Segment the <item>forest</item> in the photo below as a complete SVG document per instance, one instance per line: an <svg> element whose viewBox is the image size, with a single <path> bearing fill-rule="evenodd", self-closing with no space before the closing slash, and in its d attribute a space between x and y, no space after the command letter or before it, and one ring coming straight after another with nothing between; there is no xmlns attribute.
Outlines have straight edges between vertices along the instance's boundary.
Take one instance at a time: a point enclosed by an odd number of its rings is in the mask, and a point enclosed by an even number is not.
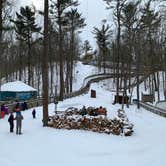
<svg viewBox="0 0 166 166"><path fill-rule="evenodd" d="M139 99L139 87L140 81L146 77L149 81L150 93L158 92L158 100L160 100L160 95L159 86L163 86L166 90L166 8L164 0L135 0L131 1L125 0L104 0L106 9L113 13L113 22L103 19L100 27L95 27L91 33L96 40L97 50L92 46L88 40L82 41L79 35L84 29L86 25L86 18L84 18L78 9L79 3L77 0L44 0L44 11L39 11L33 6L22 6L19 11L15 11L15 0L0 0L0 84L14 80L20 80L38 89L39 95L43 95L43 110L45 110L44 119L48 120L47 114L48 106L48 96L56 93L58 87L59 100L63 100L65 93L73 92L73 82L75 65L77 61L82 61L90 64L94 64L106 74L107 68L111 68L115 76L114 81L116 84L116 95L119 96L119 91L123 90L125 96L128 88L130 90L133 75L135 76L137 89L137 99ZM43 25L37 22L38 17L43 17ZM162 73L163 85L159 83L160 71ZM145 90L147 86L145 82Z"/></svg>

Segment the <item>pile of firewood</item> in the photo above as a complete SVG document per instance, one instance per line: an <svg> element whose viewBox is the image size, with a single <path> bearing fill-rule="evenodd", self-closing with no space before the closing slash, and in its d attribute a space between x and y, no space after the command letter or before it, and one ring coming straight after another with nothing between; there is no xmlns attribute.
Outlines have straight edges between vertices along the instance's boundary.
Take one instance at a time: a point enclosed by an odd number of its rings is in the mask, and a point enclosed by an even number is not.
<svg viewBox="0 0 166 166"><path fill-rule="evenodd" d="M131 123L130 123L124 110L119 109L118 112L118 117L121 121L123 124L123 134L126 136L131 136L133 132L133 127L135 126Z"/></svg>
<svg viewBox="0 0 166 166"><path fill-rule="evenodd" d="M72 109L72 110L65 111L64 113L60 113L55 115L51 117L51 121L49 122L49 126L54 128L61 129L72 129L85 130L92 131L100 133L105 133L109 134L111 133L115 135L122 135L129 136L132 134L133 130L133 125L128 121L127 116L126 116L124 111L120 110L118 110L118 117L112 120L107 118L107 117L102 115L98 116L92 116L86 115L84 116L80 115L79 110L75 109L76 110Z"/></svg>

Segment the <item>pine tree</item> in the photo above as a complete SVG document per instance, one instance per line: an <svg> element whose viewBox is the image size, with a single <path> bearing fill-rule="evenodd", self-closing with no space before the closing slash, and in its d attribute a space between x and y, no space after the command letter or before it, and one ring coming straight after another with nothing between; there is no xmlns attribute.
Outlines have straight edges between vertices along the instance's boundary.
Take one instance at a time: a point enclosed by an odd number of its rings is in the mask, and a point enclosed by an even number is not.
<svg viewBox="0 0 166 166"><path fill-rule="evenodd" d="M123 76L124 74L123 81L124 88L123 95L126 96L127 94L127 79L129 79L129 91L130 93L131 79L131 66L133 58L134 52L133 53L134 47L134 30L137 22L138 6L140 2L138 1L134 2L130 2L126 3L122 9L122 26L124 27L123 34L123 39L125 47L126 52L124 56L122 56L122 62L124 63L122 71L123 71ZM122 102L122 110L124 106L124 105Z"/></svg>
<svg viewBox="0 0 166 166"><path fill-rule="evenodd" d="M87 52L92 50L92 46L90 44L88 40L85 40L83 44L82 48L84 52L84 56L85 56L89 53Z"/></svg>
<svg viewBox="0 0 166 166"><path fill-rule="evenodd" d="M124 6L127 0L102 0L105 1L107 5L107 9L114 9L114 19L116 23L117 30L116 39L116 65L117 63L116 68L116 73L117 77L116 82L117 80L116 85L116 94L117 98L116 99L118 100L120 85L120 80L119 82L120 76L120 59L121 51L120 53L121 47L121 31L122 19L121 15L122 17L122 9ZM117 102L119 101L114 101Z"/></svg>
<svg viewBox="0 0 166 166"><path fill-rule="evenodd" d="M28 71L28 84L31 85L32 83L32 77L33 73L32 72L31 61L32 57L31 54L31 50L33 42L33 34L35 33L39 33L41 29L35 22L36 22L35 13L29 6L25 6L25 8L23 7L20 8L20 15L17 11L16 14L17 17L16 20L11 20L14 24L15 25L15 29L17 40L19 40L21 42L25 42L28 48L28 57L27 61Z"/></svg>
<svg viewBox="0 0 166 166"><path fill-rule="evenodd" d="M2 9L3 5L2 7L3 3L3 0L0 0L0 47L1 45L2 32Z"/></svg>
<svg viewBox="0 0 166 166"><path fill-rule="evenodd" d="M10 0L0 0L0 59L1 63L0 68L0 89L1 87L1 79L4 75L4 72L2 71L6 71L6 65L1 62L5 59L3 58L5 58L4 51L5 46L7 46L7 43L3 45L4 39L6 37L3 37L6 31L7 33L11 28L12 27L8 26L8 23L11 16L12 6L12 2L11 4Z"/></svg>
<svg viewBox="0 0 166 166"><path fill-rule="evenodd" d="M104 69L104 73L106 73L106 57L108 56L109 50L110 41L111 33L110 27L107 23L107 25L104 24L106 23L104 23L101 28L101 29L94 27L94 29L93 34L94 34L97 41L97 43L98 45L101 58L100 57L99 62L102 62L103 64Z"/></svg>
<svg viewBox="0 0 166 166"><path fill-rule="evenodd" d="M78 29L83 28L86 24L85 25L85 20L78 11L77 9L71 9L70 11L65 14L65 20L66 26L66 30L69 31L70 35L70 55L69 59L70 65L69 63L70 69L69 74L70 72L69 78L70 92L74 91L73 90L72 86L73 84L73 69L74 59L76 59L76 55L75 54L76 50L75 45L75 34L77 30L78 32Z"/></svg>
<svg viewBox="0 0 166 166"><path fill-rule="evenodd" d="M76 0L57 0L56 2L53 0L51 0L52 4L51 2L51 11L50 9L51 14L55 16L58 29L58 36L59 34L58 41L59 45L57 46L59 46L58 55L60 63L59 67L60 69L60 91L59 100L63 100L64 90L64 73L63 66L64 68L63 63L64 59L63 54L63 27L65 22L64 21L65 14L67 9L73 6L77 6L78 5L78 1Z"/></svg>

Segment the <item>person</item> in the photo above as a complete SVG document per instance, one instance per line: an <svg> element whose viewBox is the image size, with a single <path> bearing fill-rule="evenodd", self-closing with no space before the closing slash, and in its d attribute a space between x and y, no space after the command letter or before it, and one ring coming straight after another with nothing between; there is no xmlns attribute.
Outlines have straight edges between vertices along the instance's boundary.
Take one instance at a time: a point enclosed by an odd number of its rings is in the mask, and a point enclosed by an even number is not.
<svg viewBox="0 0 166 166"><path fill-rule="evenodd" d="M5 109L5 114L7 114L8 116L9 112L9 108L10 107L6 106L5 107L6 111Z"/></svg>
<svg viewBox="0 0 166 166"><path fill-rule="evenodd" d="M4 111L5 113L5 105L3 103L1 106L1 111Z"/></svg>
<svg viewBox="0 0 166 166"><path fill-rule="evenodd" d="M17 103L13 108L13 112L17 112L16 113L21 111L20 103L18 101Z"/></svg>
<svg viewBox="0 0 166 166"><path fill-rule="evenodd" d="M87 114L86 107L84 105L83 108L81 110L81 115L83 116Z"/></svg>
<svg viewBox="0 0 166 166"><path fill-rule="evenodd" d="M106 109L101 106L100 106L97 112L99 116L100 115L106 115Z"/></svg>
<svg viewBox="0 0 166 166"><path fill-rule="evenodd" d="M33 108L32 113L33 119L37 118L36 117L36 110L34 109Z"/></svg>
<svg viewBox="0 0 166 166"><path fill-rule="evenodd" d="M5 117L5 113L6 112L2 111L0 113L0 118L4 118Z"/></svg>
<svg viewBox="0 0 166 166"><path fill-rule="evenodd" d="M27 110L28 109L27 104L25 101L21 104L22 110Z"/></svg>
<svg viewBox="0 0 166 166"><path fill-rule="evenodd" d="M17 102L15 106L16 110L18 108L20 108L20 104L17 100Z"/></svg>
<svg viewBox="0 0 166 166"><path fill-rule="evenodd" d="M17 116L13 119L16 120L16 134L22 134L21 131L22 127L22 123L23 117L21 113L22 112L17 112L16 115Z"/></svg>
<svg viewBox="0 0 166 166"><path fill-rule="evenodd" d="M101 115L103 111L103 109L101 105L98 110L98 114Z"/></svg>
<svg viewBox="0 0 166 166"><path fill-rule="evenodd" d="M13 132L14 126L14 117L13 113L10 113L10 115L8 119L8 120L10 127L10 132Z"/></svg>
<svg viewBox="0 0 166 166"><path fill-rule="evenodd" d="M5 116L5 109L6 111L5 106L3 103L1 106L1 118L4 118Z"/></svg>

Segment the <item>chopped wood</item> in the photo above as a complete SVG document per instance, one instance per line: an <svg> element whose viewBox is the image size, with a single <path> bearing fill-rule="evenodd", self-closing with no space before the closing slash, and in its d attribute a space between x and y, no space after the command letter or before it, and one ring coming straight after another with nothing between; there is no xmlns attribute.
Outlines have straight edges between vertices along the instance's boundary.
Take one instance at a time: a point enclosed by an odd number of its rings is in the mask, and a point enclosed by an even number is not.
<svg viewBox="0 0 166 166"><path fill-rule="evenodd" d="M86 130L101 133L111 134L118 135L131 136L133 132L133 125L134 124L130 123L124 110L118 110L118 115L116 118L112 119L108 119L106 115L100 115L90 116L90 112L89 114L87 110L87 114L83 116L81 114L81 110L79 110L75 108L72 107L66 111L57 113L56 115L50 117L51 119L50 123L49 121L49 126L54 128L61 129L66 129L70 130L73 129L82 130ZM97 110L95 107L94 110Z"/></svg>

